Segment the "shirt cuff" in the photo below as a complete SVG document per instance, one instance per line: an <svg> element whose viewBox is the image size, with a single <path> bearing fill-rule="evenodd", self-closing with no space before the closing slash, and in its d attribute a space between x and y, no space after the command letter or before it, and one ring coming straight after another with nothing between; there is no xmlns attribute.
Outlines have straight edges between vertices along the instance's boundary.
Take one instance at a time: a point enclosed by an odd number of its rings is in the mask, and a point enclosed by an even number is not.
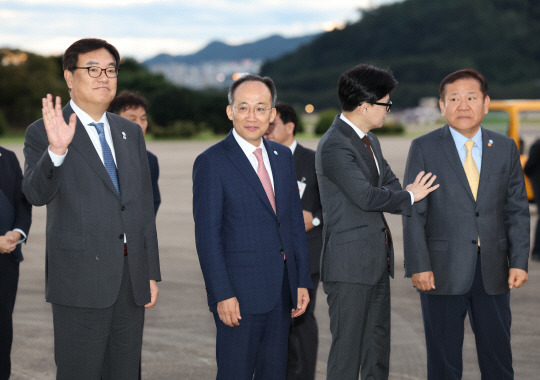
<svg viewBox="0 0 540 380"><path fill-rule="evenodd" d="M414 196L412 192L407 190L405 190L409 192L411 199L411 205L415 204L414 203Z"/></svg>
<svg viewBox="0 0 540 380"><path fill-rule="evenodd" d="M48 152L50 157L55 167L57 167L61 166L64 161L65 158L68 150L65 151L67 152L63 155L57 155L50 150L50 146L49 145Z"/></svg>
<svg viewBox="0 0 540 380"><path fill-rule="evenodd" d="M15 232L19 232L20 233L22 237L17 243L17 244L21 244L22 243L26 240L27 236L21 229L16 228L12 230Z"/></svg>

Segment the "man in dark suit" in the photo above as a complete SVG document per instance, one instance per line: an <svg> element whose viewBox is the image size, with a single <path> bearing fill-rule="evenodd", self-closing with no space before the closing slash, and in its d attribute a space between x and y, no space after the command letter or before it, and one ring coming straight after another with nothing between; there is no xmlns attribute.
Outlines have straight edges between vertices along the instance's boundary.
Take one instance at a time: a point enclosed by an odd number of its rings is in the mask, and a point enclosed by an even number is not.
<svg viewBox="0 0 540 380"><path fill-rule="evenodd" d="M121 92L114 98L109 107L109 111L117 114L127 119L140 125L145 136L148 128L148 119L147 115L148 105L146 99L139 94L125 90ZM159 174L159 166L157 156L149 151L147 153L152 183L154 203L154 210L156 215L161 202L161 198L158 184Z"/></svg>
<svg viewBox="0 0 540 380"><path fill-rule="evenodd" d="M383 212L410 214L413 203L422 199L439 186L432 186L435 177L421 172L414 181L404 190L383 156L379 142L371 130L382 126L391 106L390 93L397 83L390 71L363 64L355 67L341 75L338 84L338 92L342 111L319 142L316 157L316 167L324 218L321 278L328 302L332 339L327 368L327 380L357 380L360 372L362 379L387 379L389 374L390 332L390 291L389 276L393 276L393 250L391 236Z"/></svg>
<svg viewBox="0 0 540 380"><path fill-rule="evenodd" d="M533 143L530 149L528 159L523 169L525 174L529 177L535 196L535 202L538 210L540 210L540 138ZM531 254L531 258L536 261L540 261L540 217L536 224L534 242Z"/></svg>
<svg viewBox="0 0 540 380"><path fill-rule="evenodd" d="M413 141L410 148L405 177L410 180L418 170L437 172L437 181L441 186L440 190L431 194L413 209L411 215L403 218L406 277L411 277L414 286L419 290L426 337L428 380L462 379L462 349L465 317L468 313L475 336L478 358L482 379L513 379L510 333L511 318L510 303L510 290L527 282L527 269L529 249L529 211L518 149L512 139L480 127L484 116L488 112L490 99L486 79L475 70L465 69L450 74L442 80L439 89L439 104L447 125Z"/></svg>
<svg viewBox="0 0 540 380"><path fill-rule="evenodd" d="M287 371L287 380L314 380L316 368L318 344L318 327L314 312L318 284L320 279L319 268L320 256L322 245L322 208L320 202L319 192L315 168L315 151L304 147L297 142L295 138L298 122L298 118L294 109L290 104L280 103L276 105L276 117L271 123L265 136L267 139L289 147L292 151L295 164L295 168L299 191L301 197L305 228L309 251L311 278L314 286L309 292L310 302L305 313L300 317L292 319L289 334L288 366Z"/></svg>
<svg viewBox="0 0 540 380"><path fill-rule="evenodd" d="M312 287L309 270L309 258L294 165L290 149L262 138L275 116L276 91L272 79L248 74L233 83L229 90L229 105L226 112L234 127L227 137L198 156L193 167L193 208L197 250L207 292L209 306L214 315L217 330L216 351L218 380L284 380L286 376L288 334L291 316L298 317L304 313L309 302L308 288Z"/></svg>
<svg viewBox="0 0 540 380"><path fill-rule="evenodd" d="M43 101L43 118L30 125L26 133L24 153L26 158L23 191L30 203L40 206L47 205L46 261L46 300L52 304L57 372L57 379L122 379L131 380L137 378L141 350L144 310L155 305L158 293L157 282L160 278L157 238L152 198L152 189L143 134L139 125L106 111L116 92L119 58L116 48L101 39L82 39L71 45L63 56L64 77L70 90L71 100L62 110L59 96L54 106L50 93Z"/></svg>
<svg viewBox="0 0 540 380"><path fill-rule="evenodd" d="M27 201L21 190L22 180L22 172L16 154L0 146L0 380L5 380L9 379L11 371L10 355L13 337L13 329L12 318L18 285L19 271L19 264L23 259L21 248L21 243L26 242L31 223L31 206Z"/></svg>

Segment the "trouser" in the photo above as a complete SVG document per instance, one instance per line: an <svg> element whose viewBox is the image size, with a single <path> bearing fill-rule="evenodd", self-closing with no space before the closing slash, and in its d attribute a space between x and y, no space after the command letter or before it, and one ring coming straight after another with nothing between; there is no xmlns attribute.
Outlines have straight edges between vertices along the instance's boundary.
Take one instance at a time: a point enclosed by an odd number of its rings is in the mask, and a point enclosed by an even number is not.
<svg viewBox="0 0 540 380"><path fill-rule="evenodd" d="M481 265L481 258L478 254L474 279L471 289L465 295L432 295L421 293L420 297L426 338L428 373L428 380L453 380L462 378L462 351L464 335L464 317L468 314L475 337L478 360L483 380L496 380L513 379L512 357L510 339L511 314L510 307L510 293L499 295L488 295L485 291L482 280Z"/></svg>
<svg viewBox="0 0 540 380"><path fill-rule="evenodd" d="M388 274L384 274L377 284L371 285L337 282L323 282L323 288L327 296L330 320L330 328L332 339L327 368L327 380L358 380L360 372L362 380L373 379L388 379L389 373L390 341L390 286Z"/></svg>
<svg viewBox="0 0 540 380"><path fill-rule="evenodd" d="M137 306L134 301L129 270L128 258L124 256L124 266L122 282L117 299L112 306L104 309L95 309L72 307L52 304L54 329L55 351L55 359L57 367L57 380L137 380L138 374L142 343L142 336L144 320L144 306Z"/></svg>
<svg viewBox="0 0 540 380"><path fill-rule="evenodd" d="M13 336L13 329L12 316L14 308L18 284L19 272L19 263L14 260L11 254L0 254L0 380L5 380L9 379L11 371L11 362L10 358Z"/></svg>

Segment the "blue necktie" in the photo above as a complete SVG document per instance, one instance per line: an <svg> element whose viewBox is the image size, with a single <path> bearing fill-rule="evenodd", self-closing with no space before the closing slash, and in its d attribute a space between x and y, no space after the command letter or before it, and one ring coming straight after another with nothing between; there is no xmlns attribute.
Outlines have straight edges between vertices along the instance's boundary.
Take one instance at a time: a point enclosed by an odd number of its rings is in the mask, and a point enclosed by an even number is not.
<svg viewBox="0 0 540 380"><path fill-rule="evenodd" d="M103 157L104 161L104 165L119 195L120 193L118 179L117 168L114 161L111 150L105 138L104 129L104 123L91 123L88 125L94 126L98 132L99 138L101 144Z"/></svg>

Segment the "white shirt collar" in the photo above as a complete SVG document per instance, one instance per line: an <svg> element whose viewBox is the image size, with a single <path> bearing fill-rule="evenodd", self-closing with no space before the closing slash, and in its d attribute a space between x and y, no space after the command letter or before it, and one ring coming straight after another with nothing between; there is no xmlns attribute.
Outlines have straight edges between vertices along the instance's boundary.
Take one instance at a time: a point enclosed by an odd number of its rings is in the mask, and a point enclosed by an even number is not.
<svg viewBox="0 0 540 380"><path fill-rule="evenodd" d="M258 148L262 148L264 154L266 151L262 138L261 137L261 142L259 146L257 147L252 144L243 138L238 134L234 128L232 132L235 139L241 148L245 155L249 157Z"/></svg>
<svg viewBox="0 0 540 380"><path fill-rule="evenodd" d="M298 144L296 140L293 140L292 144L289 147L292 152L293 155Z"/></svg>
<svg viewBox="0 0 540 380"><path fill-rule="evenodd" d="M88 115L88 114L75 104L75 103L71 98L70 103L70 105L73 110L83 125L87 126L88 124L96 122L93 118ZM98 121L103 123L108 126L108 121L105 112Z"/></svg>
<svg viewBox="0 0 540 380"><path fill-rule="evenodd" d="M362 131L349 120L341 113L340 115L340 119L353 128L353 129L361 139L366 135L363 131Z"/></svg>

